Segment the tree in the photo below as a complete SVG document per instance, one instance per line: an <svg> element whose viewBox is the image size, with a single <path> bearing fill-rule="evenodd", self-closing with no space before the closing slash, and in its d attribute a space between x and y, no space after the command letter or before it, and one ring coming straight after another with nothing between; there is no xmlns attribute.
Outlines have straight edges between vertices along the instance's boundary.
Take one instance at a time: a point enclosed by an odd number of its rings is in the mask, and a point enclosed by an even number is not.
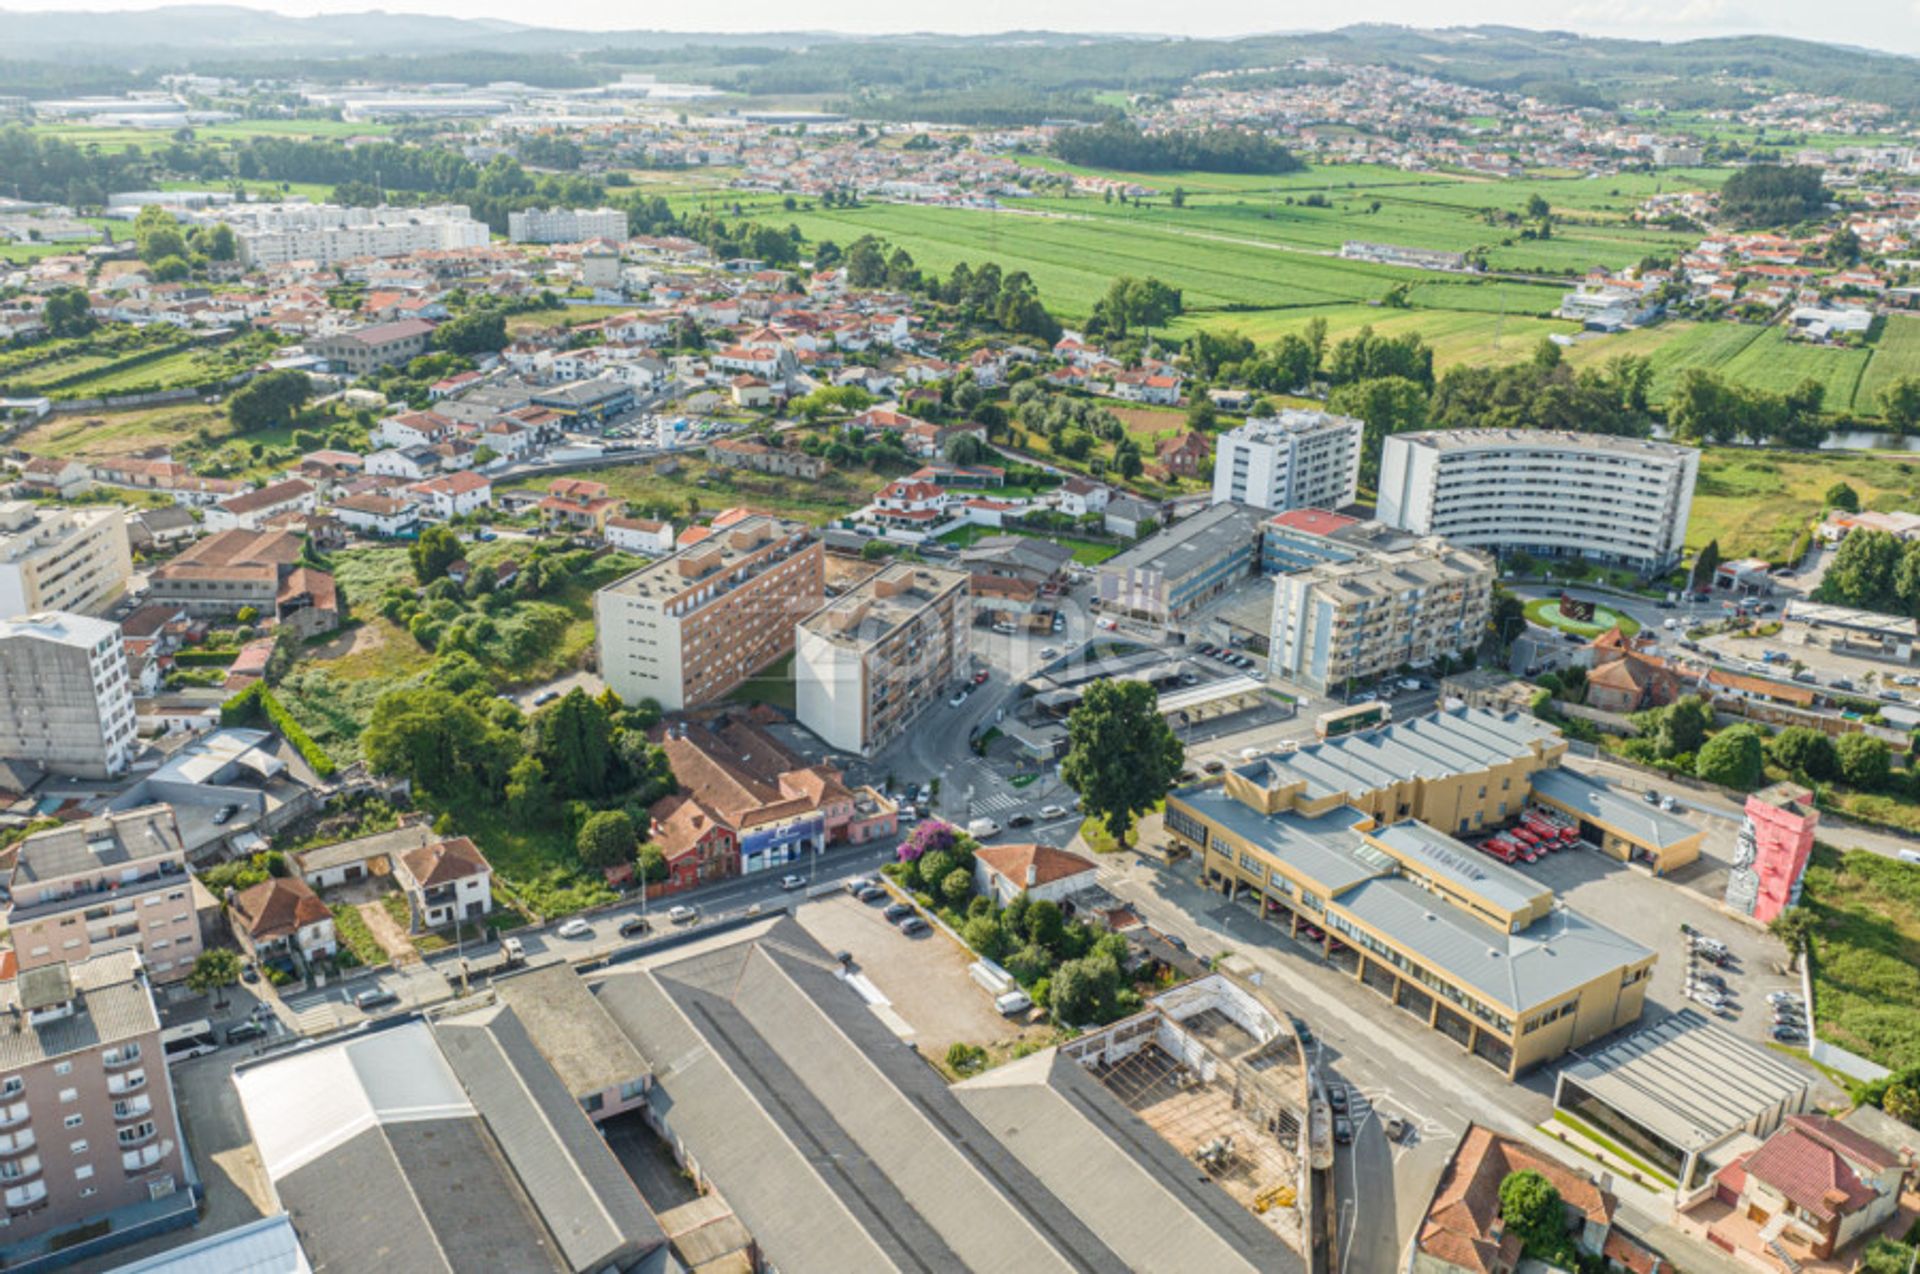
<svg viewBox="0 0 1920 1274"><path fill-rule="evenodd" d="M242 958L237 952L226 948L210 948L203 951L195 960L186 981L188 988L198 995L215 994L215 1007L224 1007L226 1003L225 991L239 980L243 966Z"/></svg>
<svg viewBox="0 0 1920 1274"><path fill-rule="evenodd" d="M1712 723L1712 710L1703 696L1687 696L1659 711L1654 736L1657 753L1665 759L1697 752L1706 740L1707 731Z"/></svg>
<svg viewBox="0 0 1920 1274"><path fill-rule="evenodd" d="M1813 781L1830 781L1840 775L1839 754L1830 736L1811 727L1794 726L1783 729L1766 743L1767 753L1774 763L1794 774Z"/></svg>
<svg viewBox="0 0 1920 1274"><path fill-rule="evenodd" d="M945 457L951 464L968 466L986 463L992 454L986 443L978 435L968 432L960 432L951 438L945 446Z"/></svg>
<svg viewBox="0 0 1920 1274"><path fill-rule="evenodd" d="M671 868L664 852L658 845L649 842L641 845L636 852L636 860L638 873L643 883L652 884L665 882L671 874Z"/></svg>
<svg viewBox="0 0 1920 1274"><path fill-rule="evenodd" d="M1696 776L1704 780L1742 791L1749 791L1758 786L1764 771L1763 747L1758 731L1748 725L1737 725L1724 730L1705 742L1698 751L1695 767Z"/></svg>
<svg viewBox="0 0 1920 1274"><path fill-rule="evenodd" d="M1691 576L1691 586L1694 592L1702 592L1710 589L1722 555L1716 538L1708 542L1700 551L1696 557Z"/></svg>
<svg viewBox="0 0 1920 1274"><path fill-rule="evenodd" d="M1904 375L1894 379L1881 391L1880 404L1882 414L1891 428L1902 433L1910 432L1920 425L1920 377Z"/></svg>
<svg viewBox="0 0 1920 1274"><path fill-rule="evenodd" d="M1857 512L1860 506L1858 492L1845 481L1836 483L1827 490L1824 497L1826 507L1830 509L1838 509L1850 512Z"/></svg>
<svg viewBox="0 0 1920 1274"><path fill-rule="evenodd" d="M1328 410L1337 414L1360 418L1364 425L1360 454L1359 484L1371 488L1377 483L1384 439L1391 434L1425 428L1429 397L1421 385L1403 376L1387 376L1344 384L1333 390L1328 399Z"/></svg>
<svg viewBox="0 0 1920 1274"><path fill-rule="evenodd" d="M1920 1084L1896 1083L1889 1086L1882 1098L1882 1108L1886 1113L1911 1125L1920 1127Z"/></svg>
<svg viewBox="0 0 1920 1274"><path fill-rule="evenodd" d="M232 395L228 402L229 417L236 430L243 433L291 425L295 417L312 395L311 379L304 372L286 369L266 373L256 377Z"/></svg>
<svg viewBox="0 0 1920 1274"><path fill-rule="evenodd" d="M560 799L606 797L614 789L618 756L612 745L614 729L607 707L577 686L559 700L545 707L532 721L531 752L540 758Z"/></svg>
<svg viewBox="0 0 1920 1274"><path fill-rule="evenodd" d="M1890 750L1885 740L1859 732L1850 732L1840 737L1835 747L1840 774L1848 786L1863 792L1875 792L1886 786L1890 775Z"/></svg>
<svg viewBox="0 0 1920 1274"><path fill-rule="evenodd" d="M444 798L500 793L520 753L519 731L507 729L479 709L480 695L457 695L435 686L394 689L377 699L362 739L362 752L376 772L408 778L424 791Z"/></svg>
<svg viewBox="0 0 1920 1274"><path fill-rule="evenodd" d="M638 839L633 822L625 810L598 811L585 821L576 836L576 848L583 865L603 870L633 863L638 846Z"/></svg>
<svg viewBox="0 0 1920 1274"><path fill-rule="evenodd" d="M530 755L521 757L509 770L505 793L509 815L518 822L525 823L547 822L553 812L553 801L544 766L538 758Z"/></svg>
<svg viewBox="0 0 1920 1274"><path fill-rule="evenodd" d="M464 551L457 534L447 526L436 524L426 528L408 549L409 559L418 584L423 587L445 576L452 564L461 559Z"/></svg>
<svg viewBox="0 0 1920 1274"><path fill-rule="evenodd" d="M59 339L87 335L98 328L98 320L92 315L89 295L83 288L72 287L56 289L48 294L42 310L42 319L50 335Z"/></svg>
<svg viewBox="0 0 1920 1274"><path fill-rule="evenodd" d="M1103 953L1061 963L1051 976L1050 1007L1056 1020L1064 1025L1105 1021L1114 1015L1120 986L1120 970L1110 955Z"/></svg>
<svg viewBox="0 0 1920 1274"><path fill-rule="evenodd" d="M1781 940L1786 947L1789 955L1789 971L1795 970L1802 955L1806 950L1817 927L1817 921L1813 913L1804 906L1792 906L1776 915L1768 926L1768 931Z"/></svg>
<svg viewBox="0 0 1920 1274"><path fill-rule="evenodd" d="M1060 766L1061 777L1080 795L1086 812L1102 821L1116 841L1123 843L1136 816L1149 809L1164 796L1184 764L1184 748L1158 710L1156 691L1145 682L1115 682L1104 678L1090 684L1068 720L1069 749Z"/></svg>
<svg viewBox="0 0 1920 1274"><path fill-rule="evenodd" d="M1544 1259L1555 1253L1565 1244L1567 1227L1565 1211L1561 1196L1552 1183L1538 1171L1529 1169L1507 1174L1499 1186L1500 1215L1506 1230L1520 1238L1525 1254Z"/></svg>
<svg viewBox="0 0 1920 1274"><path fill-rule="evenodd" d="M505 317L499 312L482 310L442 323L432 333L433 348L464 356L496 353L507 344Z"/></svg>
<svg viewBox="0 0 1920 1274"><path fill-rule="evenodd" d="M973 887L973 879L969 872L960 868L954 868L939 881L940 894L948 906L957 909L965 905Z"/></svg>
<svg viewBox="0 0 1920 1274"><path fill-rule="evenodd" d="M1788 225L1820 216L1828 203L1820 167L1761 163L1743 168L1733 174L1721 188L1719 211L1725 221L1740 226Z"/></svg>

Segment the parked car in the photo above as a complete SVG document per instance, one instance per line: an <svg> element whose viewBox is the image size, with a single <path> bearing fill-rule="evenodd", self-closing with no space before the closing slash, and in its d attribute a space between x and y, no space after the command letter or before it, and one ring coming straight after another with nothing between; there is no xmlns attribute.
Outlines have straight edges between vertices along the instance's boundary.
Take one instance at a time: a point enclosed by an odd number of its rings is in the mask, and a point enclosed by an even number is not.
<svg viewBox="0 0 1920 1274"><path fill-rule="evenodd" d="M1678 804L1674 797L1670 795L1663 795L1660 800L1659 806L1663 811L1670 812L1675 812L1678 808Z"/></svg>
<svg viewBox="0 0 1920 1274"><path fill-rule="evenodd" d="M1328 1098L1329 1104L1334 1111L1344 1115L1348 1109L1348 1094L1345 1085L1336 1083L1329 1086L1328 1091Z"/></svg>
<svg viewBox="0 0 1920 1274"><path fill-rule="evenodd" d="M1661 799L1660 793L1652 789L1648 789L1643 795L1643 799L1647 804L1658 806Z"/></svg>
<svg viewBox="0 0 1920 1274"><path fill-rule="evenodd" d="M1039 812L1042 820L1056 820L1066 817L1067 811L1062 807L1056 804L1050 804L1042 806Z"/></svg>
<svg viewBox="0 0 1920 1274"><path fill-rule="evenodd" d="M975 674L973 678L973 682L976 686L985 684L990 679L990 673L984 670Z"/></svg>
<svg viewBox="0 0 1920 1274"><path fill-rule="evenodd" d="M676 925L682 925L690 923L696 920L698 913L692 906L680 905L671 908L668 913L669 922Z"/></svg>
<svg viewBox="0 0 1920 1274"><path fill-rule="evenodd" d="M369 1012L375 1009L400 1003L398 994L385 988L376 987L361 991L354 998L355 1005L364 1012Z"/></svg>
<svg viewBox="0 0 1920 1274"><path fill-rule="evenodd" d="M1800 1043L1806 1038L1804 1032L1792 1027L1777 1025L1770 1032L1773 1039L1783 1043Z"/></svg>
<svg viewBox="0 0 1920 1274"><path fill-rule="evenodd" d="M950 708L959 708L966 702L967 696L965 692L961 692L953 695L948 701Z"/></svg>
<svg viewBox="0 0 1920 1274"><path fill-rule="evenodd" d="M593 931L591 926L583 919L575 918L566 921L560 925L556 931L557 936L570 939L586 938L592 936Z"/></svg>
<svg viewBox="0 0 1920 1274"><path fill-rule="evenodd" d="M219 809L211 820L214 825L223 825L232 819L239 811L239 806L235 804L226 804Z"/></svg>
<svg viewBox="0 0 1920 1274"><path fill-rule="evenodd" d="M900 921L897 926L901 933L908 936L913 936L928 931L930 927L927 921L919 915L912 915Z"/></svg>
<svg viewBox="0 0 1920 1274"><path fill-rule="evenodd" d="M807 882L805 876L794 874L783 875L780 885L782 890L791 891L804 888Z"/></svg>
<svg viewBox="0 0 1920 1274"><path fill-rule="evenodd" d="M224 1034L224 1043L231 1045L265 1037L269 1032L269 1027L265 1022L250 1019L228 1027Z"/></svg>
<svg viewBox="0 0 1920 1274"><path fill-rule="evenodd" d="M870 884L859 889L855 895L859 901L868 903L883 900L889 896L886 890L877 884Z"/></svg>
<svg viewBox="0 0 1920 1274"><path fill-rule="evenodd" d="M1009 828L1019 828L1030 826L1034 820L1031 815L1022 812L1011 815L1006 823Z"/></svg>
<svg viewBox="0 0 1920 1274"><path fill-rule="evenodd" d="M1057 649L1051 646L1041 648L1040 655L1041 660L1051 661L1058 657L1058 653Z"/></svg>
<svg viewBox="0 0 1920 1274"><path fill-rule="evenodd" d="M1383 1131L1389 1142L1398 1143L1403 1141L1411 1129L1409 1122L1401 1116L1395 1115L1390 1115L1383 1121Z"/></svg>
<svg viewBox="0 0 1920 1274"><path fill-rule="evenodd" d="M651 929L651 923L647 918L639 916L632 916L621 922L618 928L618 934L622 937L632 937L649 933Z"/></svg>
<svg viewBox="0 0 1920 1274"><path fill-rule="evenodd" d="M1334 1139L1338 1145L1350 1145L1353 1139L1353 1131L1351 1121L1342 1115L1334 1117Z"/></svg>
<svg viewBox="0 0 1920 1274"><path fill-rule="evenodd" d="M904 902L896 902L886 908L883 912L883 917L890 922L896 923L916 913L914 905Z"/></svg>

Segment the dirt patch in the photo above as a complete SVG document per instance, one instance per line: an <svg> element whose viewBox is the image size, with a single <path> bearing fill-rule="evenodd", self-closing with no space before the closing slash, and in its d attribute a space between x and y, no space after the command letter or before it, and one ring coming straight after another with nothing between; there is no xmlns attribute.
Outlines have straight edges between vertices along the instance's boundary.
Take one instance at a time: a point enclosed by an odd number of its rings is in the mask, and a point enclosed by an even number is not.
<svg viewBox="0 0 1920 1274"><path fill-rule="evenodd" d="M341 659L354 655L369 654L385 645L386 635L379 627L369 624L361 624L349 630L338 632L320 644L310 647L307 652L311 658L324 661Z"/></svg>
<svg viewBox="0 0 1920 1274"><path fill-rule="evenodd" d="M356 908L379 944L387 953L395 967L418 962L421 958L415 949L405 928L396 922L381 902L358 903Z"/></svg>
<svg viewBox="0 0 1920 1274"><path fill-rule="evenodd" d="M1145 439L1151 439L1163 435L1178 433L1186 428L1186 418L1184 413L1172 410L1143 408L1109 408L1130 434Z"/></svg>

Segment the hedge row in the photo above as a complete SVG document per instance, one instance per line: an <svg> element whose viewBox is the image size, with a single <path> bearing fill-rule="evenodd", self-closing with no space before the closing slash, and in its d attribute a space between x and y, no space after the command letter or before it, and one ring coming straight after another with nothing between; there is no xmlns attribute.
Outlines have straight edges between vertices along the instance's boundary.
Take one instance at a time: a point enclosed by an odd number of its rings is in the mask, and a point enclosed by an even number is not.
<svg viewBox="0 0 1920 1274"><path fill-rule="evenodd" d="M230 698L221 707L222 726L238 726L268 722L290 743L320 778L329 778L337 768L334 762L306 732L271 692L264 681L259 681Z"/></svg>
<svg viewBox="0 0 1920 1274"><path fill-rule="evenodd" d="M234 662L240 652L236 650L184 650L176 652L173 662L182 667L228 667Z"/></svg>

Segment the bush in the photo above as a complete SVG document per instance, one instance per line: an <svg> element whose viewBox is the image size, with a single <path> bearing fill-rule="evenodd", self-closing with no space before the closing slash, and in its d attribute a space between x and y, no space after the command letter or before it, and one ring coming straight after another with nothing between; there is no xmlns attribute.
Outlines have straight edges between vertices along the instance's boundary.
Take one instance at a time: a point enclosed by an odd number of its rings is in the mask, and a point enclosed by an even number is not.
<svg viewBox="0 0 1920 1274"><path fill-rule="evenodd" d="M1752 726L1740 725L1723 730L1705 743L1696 755L1695 772L1700 779L1742 791L1749 791L1757 787L1764 773L1764 758L1761 737Z"/></svg>
<svg viewBox="0 0 1920 1274"><path fill-rule="evenodd" d="M330 778L336 771L335 763L306 732L272 693L264 681L255 683L226 701L221 707L221 725L230 727L259 724L263 719L279 732L320 778Z"/></svg>
<svg viewBox="0 0 1920 1274"><path fill-rule="evenodd" d="M1840 774L1848 785L1860 791L1873 792L1885 787L1890 775L1890 752L1887 744L1879 738L1855 731L1842 736L1835 746Z"/></svg>

